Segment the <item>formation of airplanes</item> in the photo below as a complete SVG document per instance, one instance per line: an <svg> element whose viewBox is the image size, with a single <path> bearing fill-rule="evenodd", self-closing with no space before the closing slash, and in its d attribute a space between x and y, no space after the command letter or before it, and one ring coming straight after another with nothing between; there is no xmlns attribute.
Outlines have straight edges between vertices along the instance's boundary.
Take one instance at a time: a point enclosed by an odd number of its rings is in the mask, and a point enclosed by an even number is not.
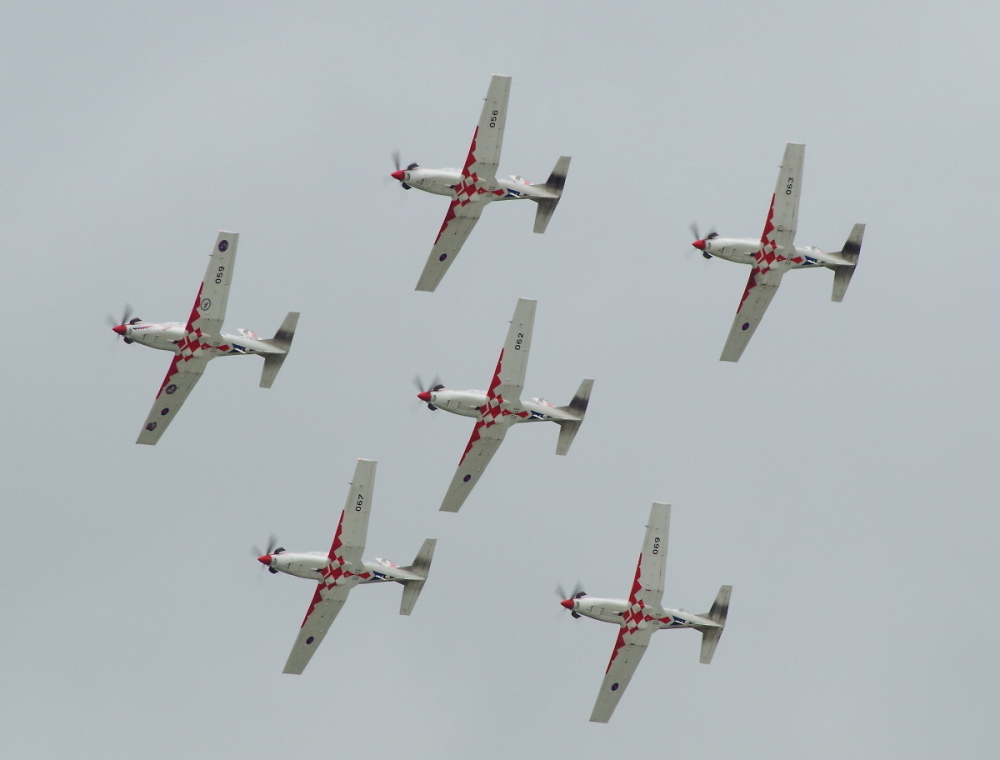
<svg viewBox="0 0 1000 760"><path fill-rule="evenodd" d="M137 343L174 354L136 443L156 445L212 359L222 356L260 355L264 364L259 386L270 389L291 347L300 313L290 312L272 338L265 339L245 329L229 335L222 330L240 234L224 231L218 234L205 275L187 321L156 323L125 317L111 328L128 344ZM289 552L272 544L257 559L273 574L282 573L312 580L317 584L283 672L302 674L355 586L392 582L403 585L400 615L410 615L427 580L437 541L426 538L411 565L402 567L383 559L363 560L377 462L359 459L329 552ZM532 338L537 301L519 298L488 390L452 390L437 382L416 394L428 407L475 419L473 430L439 510L457 513L475 487L512 425L519 423L552 422L559 426L556 455L566 455L586 416L594 380L585 378L567 406L556 406L541 398L521 399ZM450 204L415 290L434 291L460 251L488 202L528 198L537 204L534 232L543 234L563 194L570 157L560 157L545 184L533 185L517 175L508 180L496 177L505 127L511 77L493 76L467 158L461 170L420 168L415 162L390 174L407 190L413 188L448 197ZM662 606L671 506L654 501L629 598L597 598L578 591L559 602L576 618L587 617L620 627L590 720L608 723L656 630L690 628L702 633L700 662L710 664L726 623L732 587L722 586L709 612L695 614ZM741 357L787 271L798 268L829 268L834 274L832 301L842 301L858 262L866 225L855 224L842 249L834 253L794 246L805 146L788 142L761 239L724 238L713 232L691 243L705 256L751 265L751 272L720 359L736 363Z"/></svg>

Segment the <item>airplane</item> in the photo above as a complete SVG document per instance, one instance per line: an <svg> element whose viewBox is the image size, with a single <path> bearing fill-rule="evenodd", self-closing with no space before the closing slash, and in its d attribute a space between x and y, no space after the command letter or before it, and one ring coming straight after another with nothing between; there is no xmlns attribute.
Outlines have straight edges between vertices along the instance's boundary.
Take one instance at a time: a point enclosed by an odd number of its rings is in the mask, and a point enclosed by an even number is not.
<svg viewBox="0 0 1000 760"><path fill-rule="evenodd" d="M670 504L654 502L652 508L629 600L589 597L580 590L559 603L577 618L586 617L620 626L618 636L590 718L591 722L608 723L633 675L655 630L692 628L702 633L700 663L710 664L726 622L732 586L722 585L709 612L695 615L682 610L661 607L669 532Z"/></svg>
<svg viewBox="0 0 1000 760"><path fill-rule="evenodd" d="M519 298L509 330L488 391L456 391L437 385L416 395L432 410L443 409L458 415L476 418L475 426L452 481L440 507L440 511L458 512L500 445L509 427L516 423L551 421L560 426L556 455L566 455L583 421L589 403L593 379L584 379L569 405L559 408L539 397L526 402L519 399L523 388L537 301Z"/></svg>
<svg viewBox="0 0 1000 760"><path fill-rule="evenodd" d="M396 582L403 586L400 615L410 615L428 577L437 539L426 539L412 564L402 568L389 561L378 558L373 562L363 560L377 461L359 459L329 553L316 552L300 553L287 552L283 547L271 549L257 558L273 574L280 572L318 582L298 635L282 672L288 674L302 674L355 585Z"/></svg>
<svg viewBox="0 0 1000 760"><path fill-rule="evenodd" d="M221 327L225 314L239 237L239 233L220 231L213 249L207 270L187 322L150 323L137 318L128 319L128 311L121 323L111 327L128 345L135 342L153 348L172 352L174 356L136 443L151 445L156 444L200 378L209 360L222 356L261 355L265 361L259 387L270 388L290 349L299 316L299 312L289 312L273 338L263 339L249 330L239 329L239 335L221 333Z"/></svg>
<svg viewBox="0 0 1000 760"><path fill-rule="evenodd" d="M759 324L785 273L796 268L828 268L834 271L832 301L841 303L856 269L865 229L865 224L855 224L841 251L829 253L814 247L794 247L805 145L787 143L775 190L760 240L723 238L714 232L691 243L708 259L715 257L750 265L752 269L721 357L721 361L737 362ZM696 227L692 226L695 237L699 238Z"/></svg>
<svg viewBox="0 0 1000 760"><path fill-rule="evenodd" d="M541 185L533 185L520 176L512 176L510 181L496 177L504 133L511 78L493 75L468 156L462 169L426 169L413 162L402 170L396 153L396 170L389 175L407 190L414 187L430 193L450 197L451 202L415 290L433 292L451 265L478 220L486 203L505 200L528 199L537 203L534 232L543 234L562 195L571 157L560 156L547 181Z"/></svg>

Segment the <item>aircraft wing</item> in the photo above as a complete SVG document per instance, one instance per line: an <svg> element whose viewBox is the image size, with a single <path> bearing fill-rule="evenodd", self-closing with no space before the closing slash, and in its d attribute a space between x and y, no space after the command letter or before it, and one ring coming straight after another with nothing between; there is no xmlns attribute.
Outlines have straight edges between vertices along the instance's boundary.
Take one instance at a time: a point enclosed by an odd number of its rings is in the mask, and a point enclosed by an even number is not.
<svg viewBox="0 0 1000 760"><path fill-rule="evenodd" d="M458 512L471 491L478 481L502 442L508 428L509 424L502 419L496 420L487 418L477 420L471 437L447 492L440 507L440 511Z"/></svg>
<svg viewBox="0 0 1000 760"><path fill-rule="evenodd" d="M463 174L477 177L479 182L489 191L495 189L497 172L502 146L511 82L511 77L493 75L490 84L470 151L469 158L475 162L467 165Z"/></svg>
<svg viewBox="0 0 1000 760"><path fill-rule="evenodd" d="M510 77L493 76L468 155L462 170L462 181L454 188L455 198L450 205L415 290L430 292L434 291L460 250L479 218L486 198L491 195L502 196L505 192L497 186L496 174L501 150L511 81Z"/></svg>
<svg viewBox="0 0 1000 760"><path fill-rule="evenodd" d="M641 600L645 606L659 606L662 599L669 532L670 505L653 502L637 570L636 582L640 588L633 589L636 599Z"/></svg>
<svg viewBox="0 0 1000 760"><path fill-rule="evenodd" d="M720 359L724 361L737 362L740 358L778 288L785 270L769 268L761 269L759 264L753 267L736 315Z"/></svg>
<svg viewBox="0 0 1000 760"><path fill-rule="evenodd" d="M318 585L298 635L282 672L289 674L301 674L325 636L331 625L345 603L352 586L328 586L322 581Z"/></svg>
<svg viewBox="0 0 1000 760"><path fill-rule="evenodd" d="M608 723L645 652L655 627L630 630L622 627L590 718L592 722Z"/></svg>
<svg viewBox="0 0 1000 760"><path fill-rule="evenodd" d="M458 199L452 200L415 290L433 292L438 285L462 247L481 215L483 204L466 202L464 205Z"/></svg>
<svg viewBox="0 0 1000 760"><path fill-rule="evenodd" d="M787 143L778 177L770 211L762 237L762 245L766 248L769 243L776 248L781 247L791 251L796 233L805 144Z"/></svg>
<svg viewBox="0 0 1000 760"><path fill-rule="evenodd" d="M362 556L365 546L377 461L359 459L329 554L330 564L322 571L323 579L319 582L295 643L284 668L284 673L301 674L345 602L350 590L358 581L356 576L364 571Z"/></svg>
<svg viewBox="0 0 1000 760"><path fill-rule="evenodd" d="M515 310L505 342L490 391L490 395L495 395L499 401L519 402L523 388L537 302L534 300L519 298Z"/></svg>
<svg viewBox="0 0 1000 760"><path fill-rule="evenodd" d="M177 354L173 359L167 374L162 384L137 440L137 444L155 445L173 419L203 373L210 356L203 354L196 357Z"/></svg>
<svg viewBox="0 0 1000 760"><path fill-rule="evenodd" d="M205 275L186 325L184 337L178 342L178 350L162 383L151 410L136 442L141 444L155 445L203 373L208 361L214 354L209 352L220 345L219 335L226 308L239 235L235 233L222 231L218 235Z"/></svg>

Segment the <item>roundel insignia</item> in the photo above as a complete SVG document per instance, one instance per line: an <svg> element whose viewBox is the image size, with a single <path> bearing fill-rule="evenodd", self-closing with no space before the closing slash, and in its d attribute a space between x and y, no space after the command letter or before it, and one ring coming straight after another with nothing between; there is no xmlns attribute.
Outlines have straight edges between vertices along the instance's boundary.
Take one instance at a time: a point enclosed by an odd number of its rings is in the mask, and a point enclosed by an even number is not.
<svg viewBox="0 0 1000 760"><path fill-rule="evenodd" d="M612 691L616 691L619 687L619 683L616 682L612 684L611 689Z"/></svg>
<svg viewBox="0 0 1000 760"><path fill-rule="evenodd" d="M169 408L164 407L160 412L161 416L164 416L170 412Z"/></svg>
<svg viewBox="0 0 1000 760"><path fill-rule="evenodd" d="M228 247L228 242L227 240L223 240L219 242L218 247L218 251L222 252L226 251Z"/></svg>
<svg viewBox="0 0 1000 760"><path fill-rule="evenodd" d="M305 643L308 645L310 645L313 643L314 639L315 638L311 636L307 638Z"/></svg>
<svg viewBox="0 0 1000 760"><path fill-rule="evenodd" d="M171 384L166 387L165 392L167 394L173 394L177 389L177 385L175 384Z"/></svg>
<svg viewBox="0 0 1000 760"><path fill-rule="evenodd" d="M444 261L446 260L448 255L444 253L439 256L439 261L443 262Z"/></svg>
<svg viewBox="0 0 1000 760"><path fill-rule="evenodd" d="M463 479L463 482L469 482L470 478L471 480L471 475L467 474Z"/></svg>
<svg viewBox="0 0 1000 760"><path fill-rule="evenodd" d="M201 301L200 307L202 311L206 311L210 309L212 304L211 299L206 298Z"/></svg>
<svg viewBox="0 0 1000 760"><path fill-rule="evenodd" d="M145 426L147 431L152 431L157 427L157 423L154 421L149 423Z"/></svg>
<svg viewBox="0 0 1000 760"><path fill-rule="evenodd" d="M741 329L744 331L745 331L750 327L749 322L747 322L743 324Z"/></svg>

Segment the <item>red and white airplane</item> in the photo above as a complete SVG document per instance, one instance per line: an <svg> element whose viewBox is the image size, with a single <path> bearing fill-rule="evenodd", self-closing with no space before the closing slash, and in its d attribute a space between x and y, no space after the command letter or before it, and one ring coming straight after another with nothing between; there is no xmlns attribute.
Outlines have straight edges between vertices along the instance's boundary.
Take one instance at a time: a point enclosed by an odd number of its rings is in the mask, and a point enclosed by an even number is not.
<svg viewBox="0 0 1000 760"><path fill-rule="evenodd" d="M630 595L627 600L590 597L581 592L560 602L576 618L583 616L618 625L620 629L590 720L603 723L608 722L631 679L655 631L663 629L693 628L702 634L700 663L710 663L726 622L732 586L722 586L709 612L696 615L681 609L669 609L661 606L669 530L670 505L654 502Z"/></svg>
<svg viewBox="0 0 1000 760"><path fill-rule="evenodd" d="M128 343L136 342L150 347L171 352L175 355L136 443L155 445L180 408L203 373L209 360L222 356L261 355L265 361L259 387L270 388L290 348L299 316L299 312L289 312L273 338L263 339L249 330L239 329L239 335L222 334L221 327L225 314L239 237L238 233L221 231L218 235L204 279L187 322L149 323L136 318L111 328Z"/></svg>
<svg viewBox="0 0 1000 760"><path fill-rule="evenodd" d="M390 176L399 181L404 189L417 188L452 200L415 290L433 292L457 255L478 220L486 203L503 200L530 199L538 204L533 232L543 233L561 197L571 157L560 157L545 184L533 185L522 177L512 176L510 181L496 177L501 150L509 96L511 78L493 75L467 158L461 170L420 168L415 162L401 170L397 156L396 169Z"/></svg>
<svg viewBox="0 0 1000 760"><path fill-rule="evenodd" d="M304 670L346 601L351 589L360 584L396 582L403 586L400 614L409 616L428 576L437 539L426 539L410 567L401 567L379 557L373 562L363 560L377 461L359 459L330 552L292 553L278 547L257 558L273 573L281 572L319 582L283 671L290 674L301 674Z"/></svg>
<svg viewBox="0 0 1000 760"><path fill-rule="evenodd" d="M518 303L488 391L450 391L439 384L417 395L432 410L441 409L476 420L473 432L440 508L441 511L458 512L500 445L509 427L516 423L552 421L560 426L556 455L566 455L585 417L593 383L592 379L584 379L569 405L560 408L539 397L526 402L519 399L523 387L537 301L520 298Z"/></svg>
<svg viewBox="0 0 1000 760"><path fill-rule="evenodd" d="M832 301L842 301L855 270L860 253L865 225L855 224L841 252L828 253L814 247L794 247L805 146L801 144L787 143L775 191L760 240L723 238L714 233L692 243L707 258L717 257L752 266L752 270L720 359L732 362L738 361L761 320L785 273L796 268L828 268L834 271Z"/></svg>

